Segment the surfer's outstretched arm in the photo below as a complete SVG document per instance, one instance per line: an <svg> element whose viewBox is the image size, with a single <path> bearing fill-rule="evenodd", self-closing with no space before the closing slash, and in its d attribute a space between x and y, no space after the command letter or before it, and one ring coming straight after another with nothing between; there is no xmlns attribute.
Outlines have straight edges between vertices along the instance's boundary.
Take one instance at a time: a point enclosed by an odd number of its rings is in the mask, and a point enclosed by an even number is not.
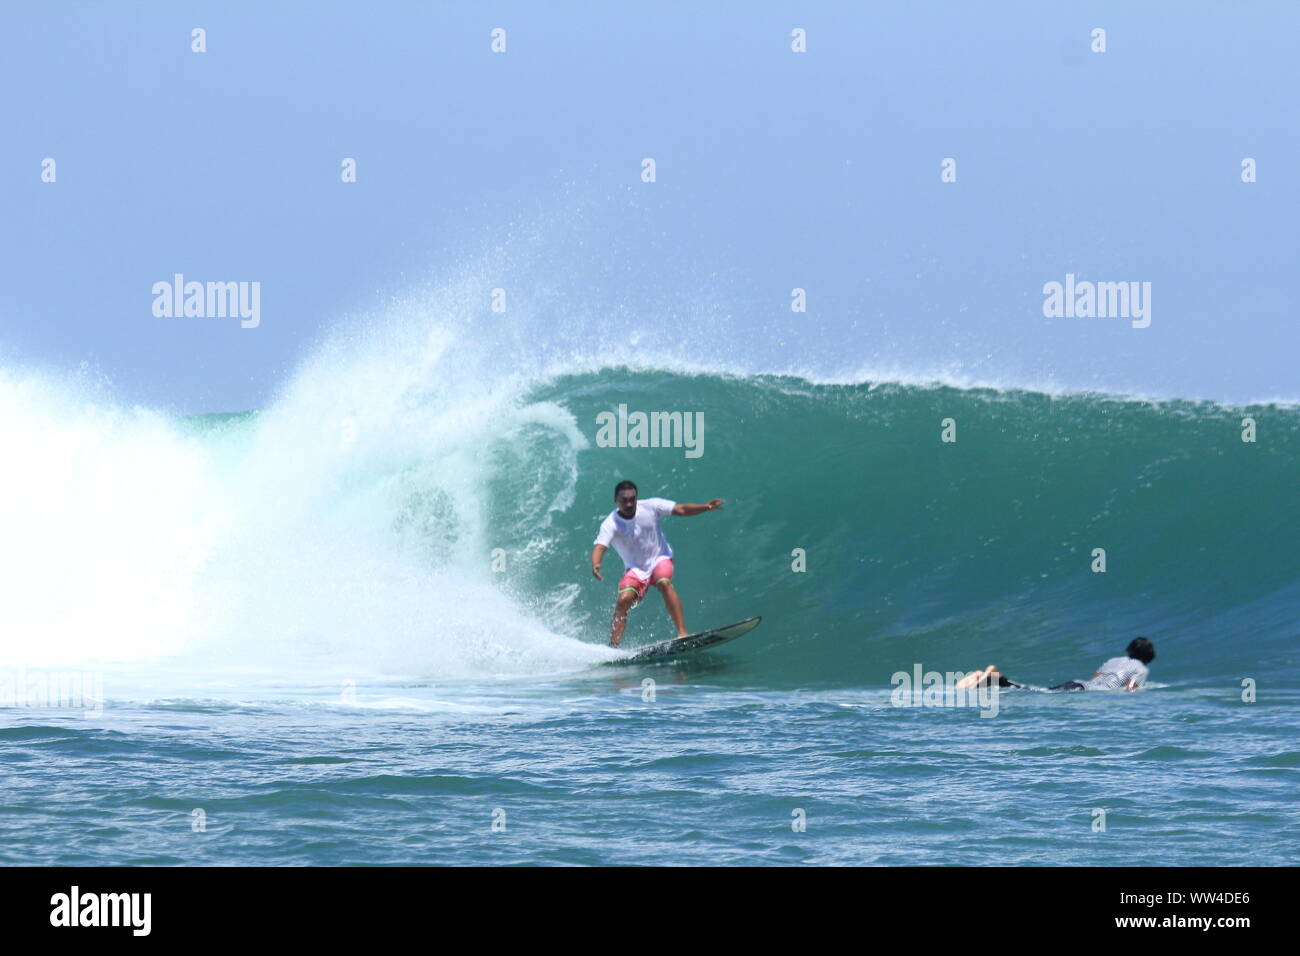
<svg viewBox="0 0 1300 956"><path fill-rule="evenodd" d="M716 498L705 504L683 503L677 503L673 508L671 514L675 516L692 516L715 510L721 509L724 503L724 499Z"/></svg>
<svg viewBox="0 0 1300 956"><path fill-rule="evenodd" d="M593 549L591 556L591 567L593 575L597 580L604 580L600 572L600 566L607 548L606 546L598 544Z"/></svg>

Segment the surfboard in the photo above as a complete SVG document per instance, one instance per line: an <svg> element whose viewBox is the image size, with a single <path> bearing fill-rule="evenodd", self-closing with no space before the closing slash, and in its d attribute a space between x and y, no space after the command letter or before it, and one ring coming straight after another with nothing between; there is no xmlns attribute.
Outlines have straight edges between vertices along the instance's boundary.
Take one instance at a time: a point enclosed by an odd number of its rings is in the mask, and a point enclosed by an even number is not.
<svg viewBox="0 0 1300 956"><path fill-rule="evenodd" d="M609 662L613 664L622 664L652 661L656 662L706 648L710 648L735 639L747 633L757 626L762 619L761 615L729 625L653 644L637 649L632 656Z"/></svg>

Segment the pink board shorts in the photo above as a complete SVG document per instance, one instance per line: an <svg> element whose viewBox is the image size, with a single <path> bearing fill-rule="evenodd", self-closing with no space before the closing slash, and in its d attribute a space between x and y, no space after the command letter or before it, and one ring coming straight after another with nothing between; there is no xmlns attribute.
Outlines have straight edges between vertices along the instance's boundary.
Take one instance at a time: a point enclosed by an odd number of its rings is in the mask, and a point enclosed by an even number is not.
<svg viewBox="0 0 1300 956"><path fill-rule="evenodd" d="M648 581L640 579L630 570L625 572L618 585L618 593L620 594L627 589L633 589L637 595L637 604L643 599L648 587L662 579L670 579L673 575L673 565L671 559L663 558L655 566Z"/></svg>

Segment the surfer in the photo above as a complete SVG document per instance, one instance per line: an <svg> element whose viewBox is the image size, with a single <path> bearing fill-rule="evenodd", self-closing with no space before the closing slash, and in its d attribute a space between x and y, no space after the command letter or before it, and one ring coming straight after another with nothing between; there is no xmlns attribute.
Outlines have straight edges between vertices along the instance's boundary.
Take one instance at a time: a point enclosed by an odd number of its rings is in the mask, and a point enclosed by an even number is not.
<svg viewBox="0 0 1300 956"><path fill-rule="evenodd" d="M1155 659L1154 645L1146 637L1137 637L1128 645L1125 657L1114 657L1104 662L1088 681L1069 681L1046 689L1051 691L1096 690L1120 690L1135 691L1148 677L1148 665ZM1033 689L1026 685L1011 681L999 672L995 665L989 665L986 669L969 673L956 684L956 690L988 685L996 682L999 687Z"/></svg>
<svg viewBox="0 0 1300 956"><path fill-rule="evenodd" d="M592 573L597 580L604 580L599 568L611 542L624 562L625 571L619 582L609 645L615 648L620 645L629 609L641 601L650 586L655 586L660 592L680 638L687 635L681 602L673 586L672 549L663 533L662 519L668 515L691 516L720 509L724 502L716 498L705 504L678 503L664 498L651 498L638 501L638 489L634 482L625 479L616 485L614 499L617 506L601 524L591 556Z"/></svg>

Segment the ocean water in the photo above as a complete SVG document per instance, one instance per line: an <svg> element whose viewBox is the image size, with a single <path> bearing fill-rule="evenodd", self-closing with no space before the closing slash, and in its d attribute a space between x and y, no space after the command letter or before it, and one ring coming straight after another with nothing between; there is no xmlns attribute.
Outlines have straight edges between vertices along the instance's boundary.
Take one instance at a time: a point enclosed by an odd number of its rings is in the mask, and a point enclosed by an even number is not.
<svg viewBox="0 0 1300 956"><path fill-rule="evenodd" d="M451 330L410 322L323 345L263 410L187 417L122 405L97 384L6 368L0 375L0 419L6 430L0 570L0 862L7 864L1293 864L1300 862L1297 496L1300 411L1285 402L1243 406L860 376L834 381L758 370L540 353L515 363ZM722 512L667 520L688 626L695 631L761 613L763 625L725 648L654 666L628 666L605 644L618 560L609 553L604 584L588 573L590 546L620 478L677 501L728 500ZM895 674L998 666L1034 685L1085 677L1140 633L1157 645L1150 686L1135 694L1002 692L993 714L939 693L925 706L898 706ZM618 408L704 414L703 452L598 445L596 415ZM657 594L629 621L628 647L672 636ZM942 420L955 421L957 442L940 441ZM1257 441L1242 442L1243 418L1254 419Z"/></svg>

